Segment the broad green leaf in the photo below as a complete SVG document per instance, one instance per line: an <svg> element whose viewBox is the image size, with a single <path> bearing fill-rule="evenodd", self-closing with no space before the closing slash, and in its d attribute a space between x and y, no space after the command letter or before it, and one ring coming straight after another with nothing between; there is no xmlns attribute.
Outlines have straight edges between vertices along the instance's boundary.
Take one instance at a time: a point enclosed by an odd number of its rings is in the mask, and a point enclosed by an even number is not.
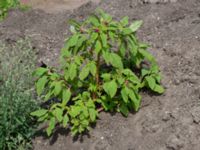
<svg viewBox="0 0 200 150"><path fill-rule="evenodd" d="M115 80L112 80L112 81L104 83L103 86L103 88L108 95L112 98L116 95L117 90L118 86Z"/></svg>
<svg viewBox="0 0 200 150"><path fill-rule="evenodd" d="M87 118L89 115L87 107L83 107L82 109L84 117Z"/></svg>
<svg viewBox="0 0 200 150"><path fill-rule="evenodd" d="M125 116L127 117L129 112L128 107L123 103L122 103L119 108L120 112Z"/></svg>
<svg viewBox="0 0 200 150"><path fill-rule="evenodd" d="M105 73L100 76L104 79L103 80L107 82L108 80L109 82L111 78L111 74L107 73Z"/></svg>
<svg viewBox="0 0 200 150"><path fill-rule="evenodd" d="M78 132L78 127L74 125L71 129L72 136L75 136Z"/></svg>
<svg viewBox="0 0 200 150"><path fill-rule="evenodd" d="M81 110L81 107L77 106L72 106L70 111L69 112L70 116L74 118L75 116L76 118L77 114L78 116Z"/></svg>
<svg viewBox="0 0 200 150"><path fill-rule="evenodd" d="M86 100L88 100L90 97L90 92L86 91L85 90L82 94L82 97Z"/></svg>
<svg viewBox="0 0 200 150"><path fill-rule="evenodd" d="M64 72L64 78L67 82L68 81L70 77L69 72L69 71L65 69Z"/></svg>
<svg viewBox="0 0 200 150"><path fill-rule="evenodd" d="M133 72L129 69L124 69L123 72L123 74L127 76L129 81L131 81L133 83L139 84L140 83L140 79L136 76L134 72Z"/></svg>
<svg viewBox="0 0 200 150"><path fill-rule="evenodd" d="M36 88L38 96L39 95L41 95L44 89L46 84L47 84L48 81L48 77L47 76L43 76L43 77L39 79L36 83Z"/></svg>
<svg viewBox="0 0 200 150"><path fill-rule="evenodd" d="M115 39L115 33L111 31L109 32L109 36L113 43L114 43Z"/></svg>
<svg viewBox="0 0 200 150"><path fill-rule="evenodd" d="M94 61L93 61L89 63L89 68L90 72L94 77L96 74L96 65Z"/></svg>
<svg viewBox="0 0 200 150"><path fill-rule="evenodd" d="M71 47L75 46L77 44L79 36L79 34L74 34L67 42L67 44Z"/></svg>
<svg viewBox="0 0 200 150"><path fill-rule="evenodd" d="M150 72L150 71L146 69L142 69L141 72L142 77L143 77L149 74Z"/></svg>
<svg viewBox="0 0 200 150"><path fill-rule="evenodd" d="M123 25L121 26L125 26L128 25L129 21L129 17L127 16L124 17L124 18L120 20L120 23Z"/></svg>
<svg viewBox="0 0 200 150"><path fill-rule="evenodd" d="M108 63L109 65L110 59L110 53L106 51L103 51L103 57L107 65Z"/></svg>
<svg viewBox="0 0 200 150"><path fill-rule="evenodd" d="M141 26L143 23L143 21L139 20L141 21L136 21L131 24L129 28L133 31L131 32L134 32L138 30Z"/></svg>
<svg viewBox="0 0 200 150"><path fill-rule="evenodd" d="M55 73L51 73L50 76L50 77L51 80L55 80L59 78L59 75Z"/></svg>
<svg viewBox="0 0 200 150"><path fill-rule="evenodd" d="M85 119L86 120L84 120L80 123L86 127L89 125L89 121Z"/></svg>
<svg viewBox="0 0 200 150"><path fill-rule="evenodd" d="M161 80L161 76L162 75L159 74L155 75L156 82L157 81L160 85Z"/></svg>
<svg viewBox="0 0 200 150"><path fill-rule="evenodd" d="M112 110L115 106L116 108L116 106L112 100L113 99L109 99L111 98L106 96L101 96L101 100L99 101L103 107L105 111L107 111Z"/></svg>
<svg viewBox="0 0 200 150"><path fill-rule="evenodd" d="M120 46L120 53L122 57L125 57L126 51L126 47L124 42L122 42L122 44Z"/></svg>
<svg viewBox="0 0 200 150"><path fill-rule="evenodd" d="M130 89L129 90L129 97L133 103L134 109L135 111L139 111L138 110L140 106L140 99L138 99L134 91Z"/></svg>
<svg viewBox="0 0 200 150"><path fill-rule="evenodd" d="M134 84L132 85L136 85L140 87L141 83L141 82L139 78L135 78L135 76L132 76L127 79L132 83Z"/></svg>
<svg viewBox="0 0 200 150"><path fill-rule="evenodd" d="M95 106L94 101L92 101L91 99L89 100L88 101L86 104L87 107L90 108L95 108Z"/></svg>
<svg viewBox="0 0 200 150"><path fill-rule="evenodd" d="M49 111L45 109L40 109L38 110L37 110L31 113L32 116L40 117L44 115Z"/></svg>
<svg viewBox="0 0 200 150"><path fill-rule="evenodd" d="M159 66L155 63L153 64L152 65L150 69L152 73L157 74L159 73Z"/></svg>
<svg viewBox="0 0 200 150"><path fill-rule="evenodd" d="M107 47L107 35L105 33L101 33L100 35L102 42L104 48Z"/></svg>
<svg viewBox="0 0 200 150"><path fill-rule="evenodd" d="M91 109L90 107L89 112L90 118L92 122L95 122L96 120L96 115L97 113L95 109Z"/></svg>
<svg viewBox="0 0 200 150"><path fill-rule="evenodd" d="M117 80L120 85L123 85L125 81L125 78L123 77L117 77Z"/></svg>
<svg viewBox="0 0 200 150"><path fill-rule="evenodd" d="M48 68L38 67L40 68L38 68L34 71L33 75L39 77L43 75L48 72Z"/></svg>
<svg viewBox="0 0 200 150"><path fill-rule="evenodd" d="M139 49L139 52L148 60L153 63L155 62L155 60L153 56L146 50L142 49Z"/></svg>
<svg viewBox="0 0 200 150"><path fill-rule="evenodd" d="M89 76L90 67L89 69L88 65L85 65L82 69L79 76L80 79L83 80L86 78L87 78L88 74Z"/></svg>
<svg viewBox="0 0 200 150"><path fill-rule="evenodd" d="M77 65L81 65L82 64L81 59L81 57L77 56L74 57L74 61Z"/></svg>
<svg viewBox="0 0 200 150"><path fill-rule="evenodd" d="M77 73L77 65L75 63L71 63L73 64L70 64L68 72L71 80L72 80L76 77Z"/></svg>
<svg viewBox="0 0 200 150"><path fill-rule="evenodd" d="M145 77L146 80L150 89L154 90L155 86L156 86L156 82L154 78L150 76Z"/></svg>
<svg viewBox="0 0 200 150"><path fill-rule="evenodd" d="M163 87L157 84L156 85L154 89L154 91L160 94L164 93L164 91L165 91Z"/></svg>
<svg viewBox="0 0 200 150"><path fill-rule="evenodd" d="M124 102L127 103L128 103L128 94L125 89L124 87L121 91L121 95Z"/></svg>
<svg viewBox="0 0 200 150"><path fill-rule="evenodd" d="M65 128L67 125L69 121L69 118L67 114L65 114L63 118L63 127Z"/></svg>
<svg viewBox="0 0 200 150"><path fill-rule="evenodd" d="M45 95L44 100L46 101L50 99L51 97L52 95L53 97L53 91L52 90L48 91L49 92Z"/></svg>
<svg viewBox="0 0 200 150"><path fill-rule="evenodd" d="M73 118L71 122L76 126L79 126L80 124L80 120L76 118L74 120Z"/></svg>
<svg viewBox="0 0 200 150"><path fill-rule="evenodd" d="M122 31L123 35L128 35L133 33L133 31L129 28L124 28Z"/></svg>
<svg viewBox="0 0 200 150"><path fill-rule="evenodd" d="M54 117L52 117L49 122L49 125L46 131L47 131L47 135L50 136L51 135L53 130L55 127L55 125L56 121Z"/></svg>
<svg viewBox="0 0 200 150"><path fill-rule="evenodd" d="M60 81L56 82L55 83L54 94L55 96L59 95L62 89L62 82Z"/></svg>
<svg viewBox="0 0 200 150"><path fill-rule="evenodd" d="M129 69L127 68L123 70L122 73L127 76L135 76L137 79L137 76Z"/></svg>
<svg viewBox="0 0 200 150"><path fill-rule="evenodd" d="M77 51L78 53L86 40L86 38L83 34L78 40L77 44L76 44L74 49L73 50L74 54L77 54Z"/></svg>
<svg viewBox="0 0 200 150"><path fill-rule="evenodd" d="M138 52L138 47L137 42L135 42L133 38L131 37L133 36L130 36L127 38L128 42L127 43L131 53L134 57L134 59L138 59L138 54L137 56Z"/></svg>
<svg viewBox="0 0 200 150"><path fill-rule="evenodd" d="M67 58L71 57L71 51L70 51L67 49L63 48L62 50L61 48L61 55L63 58Z"/></svg>
<svg viewBox="0 0 200 150"><path fill-rule="evenodd" d="M95 41L97 39L98 35L98 33L94 32L91 34L91 38L89 38L93 41Z"/></svg>
<svg viewBox="0 0 200 150"><path fill-rule="evenodd" d="M145 43L139 43L139 48L146 49L150 46L149 45Z"/></svg>
<svg viewBox="0 0 200 150"><path fill-rule="evenodd" d="M78 132L81 133L86 129L81 125L80 125L78 129Z"/></svg>
<svg viewBox="0 0 200 150"><path fill-rule="evenodd" d="M43 122L47 120L49 115L48 114L47 112L45 115L39 117L37 121L39 122Z"/></svg>
<svg viewBox="0 0 200 150"><path fill-rule="evenodd" d="M95 51L97 54L101 51L102 47L102 46L99 40L97 40L95 46Z"/></svg>
<svg viewBox="0 0 200 150"><path fill-rule="evenodd" d="M67 104L71 97L71 93L70 89L66 89L68 90L63 90L62 93L62 104L63 106L67 105Z"/></svg>
<svg viewBox="0 0 200 150"><path fill-rule="evenodd" d="M61 122L63 118L63 115L62 117L63 113L63 110L62 109L57 107L53 112L58 121Z"/></svg>
<svg viewBox="0 0 200 150"><path fill-rule="evenodd" d="M102 16L104 20L108 22L112 21L112 16L111 16L103 11L102 9L98 9L97 11L101 16L101 18Z"/></svg>
<svg viewBox="0 0 200 150"><path fill-rule="evenodd" d="M89 22L93 24L94 26L98 27L100 24L99 18L95 15L94 14L89 17Z"/></svg>
<svg viewBox="0 0 200 150"><path fill-rule="evenodd" d="M120 69L123 69L123 64L120 56L114 53L110 53L110 62L112 65L113 66Z"/></svg>
<svg viewBox="0 0 200 150"><path fill-rule="evenodd" d="M132 89L128 89L128 94L130 99L134 102L137 100L135 93Z"/></svg>

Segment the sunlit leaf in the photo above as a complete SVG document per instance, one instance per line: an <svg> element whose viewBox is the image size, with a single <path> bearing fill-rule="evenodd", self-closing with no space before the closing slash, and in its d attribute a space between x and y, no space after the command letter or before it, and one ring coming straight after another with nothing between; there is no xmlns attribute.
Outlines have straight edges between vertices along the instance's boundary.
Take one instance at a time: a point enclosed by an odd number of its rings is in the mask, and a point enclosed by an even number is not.
<svg viewBox="0 0 200 150"><path fill-rule="evenodd" d="M134 32L138 30L141 26L143 23L143 21L139 20L141 21L136 21L131 24L129 28L133 31L131 32Z"/></svg>
<svg viewBox="0 0 200 150"><path fill-rule="evenodd" d="M76 77L77 73L77 65L75 63L71 63L73 64L70 64L68 72L71 80L72 80Z"/></svg>
<svg viewBox="0 0 200 150"><path fill-rule="evenodd" d="M31 113L32 116L35 116L40 117L44 115L49 111L45 109L40 109L38 110L37 110Z"/></svg>
<svg viewBox="0 0 200 150"><path fill-rule="evenodd" d="M41 95L44 89L46 84L47 84L48 81L48 77L47 76L43 76L43 77L39 79L36 83L36 87L38 95Z"/></svg>
<svg viewBox="0 0 200 150"><path fill-rule="evenodd" d="M104 83L103 88L108 95L112 98L116 95L117 89L118 88L117 84L115 80L112 80L112 81Z"/></svg>
<svg viewBox="0 0 200 150"><path fill-rule="evenodd" d="M62 105L65 106L67 104L71 97L71 93L70 89L66 89L68 90L63 90L62 93Z"/></svg>
<svg viewBox="0 0 200 150"><path fill-rule="evenodd" d="M87 78L88 74L89 76L90 67L89 69L88 65L85 65L82 69L79 76L80 79L83 80L86 78Z"/></svg>
<svg viewBox="0 0 200 150"><path fill-rule="evenodd" d="M129 112L128 107L123 103L122 103L119 108L120 112L125 116L127 117Z"/></svg>
<svg viewBox="0 0 200 150"><path fill-rule="evenodd" d="M115 53L110 53L110 57L109 55L110 59L110 63L113 64L111 65L117 68L122 69L123 67L123 65L121 57Z"/></svg>

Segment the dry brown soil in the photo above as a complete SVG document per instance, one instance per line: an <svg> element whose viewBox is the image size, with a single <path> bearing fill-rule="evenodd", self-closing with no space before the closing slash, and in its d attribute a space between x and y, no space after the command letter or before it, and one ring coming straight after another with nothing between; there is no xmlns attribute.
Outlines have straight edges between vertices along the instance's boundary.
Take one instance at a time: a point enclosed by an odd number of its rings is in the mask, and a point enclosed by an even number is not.
<svg viewBox="0 0 200 150"><path fill-rule="evenodd" d="M140 39L153 45L149 50L155 55L161 68L163 76L162 82L166 89L165 94L158 96L148 93L142 93L143 100L141 109L136 114L130 114L127 119L118 114L101 113L96 125L90 132L89 135L85 135L81 138L73 139L67 130L58 130L51 139L47 139L43 136L36 137L33 141L35 150L200 150L200 0L146 0L105 0L98 4L89 2L74 10L58 12L51 14L47 13L42 10L31 10L24 12L16 10L11 11L8 17L4 22L0 23L0 40L11 43L20 38L28 36L31 38L35 50L38 50L39 61L43 60L46 64L57 65L58 56L64 40L68 34L68 29L67 20L72 18L81 19L86 17L95 10L97 6L103 9L114 16L115 20L125 16L129 16L130 20L141 19L144 21L143 27L139 30L138 35Z"/></svg>

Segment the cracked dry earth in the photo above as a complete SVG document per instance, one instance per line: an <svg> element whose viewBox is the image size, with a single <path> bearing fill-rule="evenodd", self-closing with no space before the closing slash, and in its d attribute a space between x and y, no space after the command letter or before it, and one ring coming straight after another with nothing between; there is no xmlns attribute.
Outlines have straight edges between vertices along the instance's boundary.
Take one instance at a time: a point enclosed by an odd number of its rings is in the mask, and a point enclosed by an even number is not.
<svg viewBox="0 0 200 150"><path fill-rule="evenodd" d="M166 89L165 94L158 96L143 92L142 95L143 99L141 109L136 114L130 114L127 119L118 114L101 113L100 117L95 127L90 131L90 135L85 135L80 139L73 139L68 132L62 129L58 130L50 140L40 135L33 140L35 150L135 150L200 150L200 0L109 0L104 0L98 4L89 2L76 9L68 11L52 13L47 13L42 10L30 10L26 12L21 12L17 10L13 10L5 21L0 24L0 40L11 43L16 41L16 39L25 37L27 36L31 38L33 46L38 52L39 61L43 60L46 64L57 65L58 56L64 40L68 34L68 29L67 20L71 18L75 18L79 20L86 17L98 7L113 15L115 19L125 16L129 16L130 20L140 19L144 21L143 27L139 30L138 35L140 39L148 43L152 46L149 50L155 55L160 66L163 77L162 82Z"/></svg>

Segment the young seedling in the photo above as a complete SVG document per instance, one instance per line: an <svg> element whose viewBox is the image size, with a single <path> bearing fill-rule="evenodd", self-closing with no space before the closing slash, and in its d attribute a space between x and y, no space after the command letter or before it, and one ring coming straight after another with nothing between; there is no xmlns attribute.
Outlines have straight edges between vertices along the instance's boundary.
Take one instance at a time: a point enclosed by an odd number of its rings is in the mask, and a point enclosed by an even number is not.
<svg viewBox="0 0 200 150"><path fill-rule="evenodd" d="M95 122L100 111L114 111L121 112L124 116L128 116L129 111L132 110L138 111L141 101L140 91L144 88L148 88L153 91L161 94L165 91L160 84L161 76L160 78L159 68L153 56L147 51L148 45L139 41L136 36L136 32L142 24L142 21L136 21L129 25L129 19L126 17L119 21L113 20L111 16L100 9L97 14L93 14L82 23L70 20L72 35L67 39L64 47L61 52L62 68L61 70L57 71L51 68L38 68L35 72L35 74L38 78L36 85L38 95L42 95L46 101L52 98L57 98L58 101L51 103L48 109L41 109L32 113L32 115L38 117L38 122L48 122L47 134L51 136L56 124L58 124L64 127L70 127L73 135L89 130L90 124Z"/></svg>

